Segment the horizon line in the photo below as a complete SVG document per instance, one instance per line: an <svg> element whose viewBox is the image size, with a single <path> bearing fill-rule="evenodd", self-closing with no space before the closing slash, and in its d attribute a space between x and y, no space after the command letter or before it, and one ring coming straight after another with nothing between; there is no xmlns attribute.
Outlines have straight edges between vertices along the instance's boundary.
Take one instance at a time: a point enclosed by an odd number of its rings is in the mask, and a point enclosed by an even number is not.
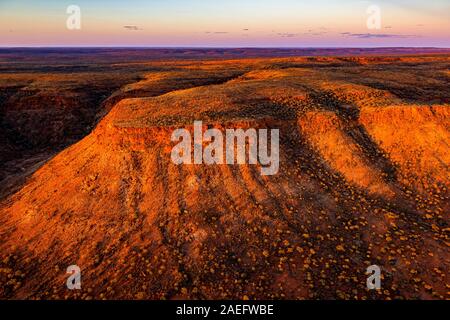
<svg viewBox="0 0 450 320"><path fill-rule="evenodd" d="M115 48L119 49L123 48L132 49L450 49L450 46L307 46L303 47L299 46L158 46L112 45L29 45L7 46L0 45L0 49L36 49L43 48L41 49L50 48Z"/></svg>

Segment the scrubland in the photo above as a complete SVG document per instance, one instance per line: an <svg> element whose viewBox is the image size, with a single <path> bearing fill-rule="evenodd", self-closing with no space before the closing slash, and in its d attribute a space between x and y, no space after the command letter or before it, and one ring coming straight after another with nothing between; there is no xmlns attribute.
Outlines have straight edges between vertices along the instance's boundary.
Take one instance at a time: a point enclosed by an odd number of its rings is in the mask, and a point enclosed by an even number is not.
<svg viewBox="0 0 450 320"><path fill-rule="evenodd" d="M437 55L259 58L210 60L132 61L89 65L78 72L74 63L68 69L24 71L20 63L1 67L11 72L0 74L1 129L0 136L2 195L0 206L0 298L43 299L448 299L450 182L449 166L450 162L450 55ZM280 130L280 172L273 176L261 176L258 165L174 165L170 159L172 131L177 128L192 129L193 120L200 120L210 128L267 128ZM369 265L380 265L383 275L381 291L367 291L365 270ZM66 267L76 264L82 269L82 290L70 291L65 287Z"/></svg>

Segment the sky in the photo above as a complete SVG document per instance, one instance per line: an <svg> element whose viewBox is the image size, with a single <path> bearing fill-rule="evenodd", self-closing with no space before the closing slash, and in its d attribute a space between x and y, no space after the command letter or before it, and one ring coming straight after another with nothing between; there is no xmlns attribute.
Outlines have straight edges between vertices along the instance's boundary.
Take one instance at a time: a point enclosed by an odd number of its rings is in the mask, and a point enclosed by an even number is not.
<svg viewBox="0 0 450 320"><path fill-rule="evenodd" d="M102 0L40 0L0 0L0 47L31 46L137 46L160 47L379 47L402 46L427 47L450 47L450 0L381 0L371 1L349 0L186 0ZM80 9L80 15L73 11L66 12L71 4Z"/></svg>

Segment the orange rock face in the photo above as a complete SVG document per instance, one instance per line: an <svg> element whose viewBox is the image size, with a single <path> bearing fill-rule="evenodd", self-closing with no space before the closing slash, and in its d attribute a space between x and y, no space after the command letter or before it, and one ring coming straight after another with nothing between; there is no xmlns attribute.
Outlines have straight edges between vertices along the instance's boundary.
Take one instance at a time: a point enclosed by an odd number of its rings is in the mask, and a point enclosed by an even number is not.
<svg viewBox="0 0 450 320"><path fill-rule="evenodd" d="M123 63L121 89L115 89L97 105L87 121L93 129L80 134L78 142L63 148L50 150L39 165L26 167L26 174L2 200L0 206L0 299L241 299L245 296L254 299L447 299L450 256L448 247L450 136L449 55L403 57L303 58L251 59L220 61L200 61L142 62L141 66ZM201 120L207 128L280 129L280 171L274 176L261 176L260 165L176 165L171 162L171 133L178 128L192 129L194 120ZM382 270L382 290L370 292L366 287L366 268L377 264ZM82 273L82 290L66 289L66 267L78 265ZM3 150L17 150L9 130L0 133ZM8 104L20 117L24 100L14 94L8 96ZM54 76L33 75L37 89ZM83 100L75 93L73 109L80 108ZM34 122L33 127L40 132L45 126ZM80 74L78 79L90 82L86 74ZM61 123L60 131L75 122ZM68 99L64 91L60 91L61 99ZM50 135L59 142L60 133ZM18 122L7 116L12 126ZM8 159L18 159L12 151ZM37 111L44 107L36 102ZM107 81L99 75L96 81Z"/></svg>

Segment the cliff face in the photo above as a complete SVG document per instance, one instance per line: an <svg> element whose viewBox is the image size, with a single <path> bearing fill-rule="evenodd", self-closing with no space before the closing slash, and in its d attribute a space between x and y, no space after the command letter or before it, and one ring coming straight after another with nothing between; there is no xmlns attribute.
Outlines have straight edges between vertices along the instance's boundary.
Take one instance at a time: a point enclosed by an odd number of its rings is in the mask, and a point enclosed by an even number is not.
<svg viewBox="0 0 450 320"><path fill-rule="evenodd" d="M43 163L63 149L85 137L110 110L117 103L123 99L137 97L150 97L160 95L176 89L183 89L203 85L223 82L244 72L245 66L240 68L224 65L199 66L199 70L192 70L192 66L185 68L183 63L150 65L144 64L125 68L119 65L95 65L95 58L82 73L77 66L67 66L62 70L52 73L44 72L51 67L43 64L40 69L33 72L23 72L20 64L13 64L10 71L0 76L0 198L17 190L31 173Z"/></svg>
<svg viewBox="0 0 450 320"><path fill-rule="evenodd" d="M260 299L283 298L436 298L445 296L449 255L447 247L449 200L449 105L411 105L390 91L362 84L344 83L334 65L323 69L293 66L307 61L278 60L233 62L233 70L223 76L210 79L219 70L197 66L195 77L179 82L180 72L149 75L116 93L117 99L109 112L89 135L61 152L35 172L19 191L5 200L0 208L0 298L110 298L114 299L241 298L245 295ZM174 165L169 157L174 144L170 138L174 129L185 128L192 131L193 120L202 120L206 128L280 129L280 172L273 176L261 176L259 165ZM384 274L382 293L366 291L366 268L374 264L381 266ZM65 268L74 263L82 269L83 291L70 292L65 289ZM362 73L368 73L378 63L394 63L381 59L377 62L372 60L357 61ZM163 81L159 94L149 94L158 82ZM140 95L126 95L139 89Z"/></svg>
<svg viewBox="0 0 450 320"><path fill-rule="evenodd" d="M391 160L399 169L399 180L407 185L412 185L421 192L438 192L440 188L448 187L449 179L448 175L450 159L449 147L450 107L446 106L394 106L382 109L373 109L362 110L361 121L375 141L389 155Z"/></svg>

